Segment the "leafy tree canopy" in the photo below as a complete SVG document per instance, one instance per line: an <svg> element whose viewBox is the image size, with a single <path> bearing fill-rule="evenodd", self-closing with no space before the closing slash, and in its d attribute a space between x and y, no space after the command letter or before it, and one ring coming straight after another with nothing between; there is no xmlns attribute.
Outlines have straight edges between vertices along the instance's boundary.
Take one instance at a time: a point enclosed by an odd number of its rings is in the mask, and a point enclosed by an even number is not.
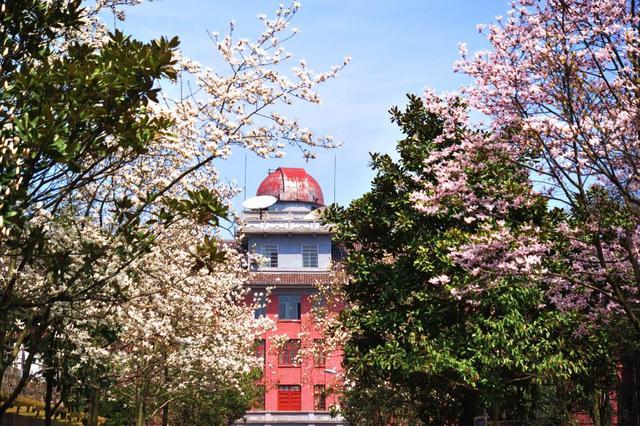
<svg viewBox="0 0 640 426"><path fill-rule="evenodd" d="M576 313L561 313L547 303L544 284L516 277L506 277L487 287L452 260L451 251L483 232L483 224L466 220L465 204L453 198L441 200L448 207L435 215L427 215L415 208L415 193L425 187L423 182L436 182L435 171L424 168L426 158L463 143L460 132L454 130L444 134L443 118L427 111L421 99L411 95L406 110L392 109L392 118L401 128L405 136L398 144L398 161L388 155L372 154L372 166L376 172L370 191L346 208L333 206L326 219L336 224L337 240L349 251L344 264L351 279L345 289L348 304L341 321L353 333L345 346L345 362L352 387L348 386L344 402L346 415L353 421L380 416L382 425L392 416L418 419L425 424L441 424L461 419L465 425L484 412L510 418L556 422L567 417L572 400L568 380L587 374L590 364L607 357L587 334L575 337L574 332L580 320ZM487 146L468 155L476 155L471 161L483 166L461 171L476 196L513 198L530 193L530 184L526 174L515 163L504 160L499 150ZM555 216L548 213L544 199L540 197L526 207L517 205L506 210L500 220L514 232L529 227L554 227ZM376 404L365 404L365 400L375 400Z"/></svg>

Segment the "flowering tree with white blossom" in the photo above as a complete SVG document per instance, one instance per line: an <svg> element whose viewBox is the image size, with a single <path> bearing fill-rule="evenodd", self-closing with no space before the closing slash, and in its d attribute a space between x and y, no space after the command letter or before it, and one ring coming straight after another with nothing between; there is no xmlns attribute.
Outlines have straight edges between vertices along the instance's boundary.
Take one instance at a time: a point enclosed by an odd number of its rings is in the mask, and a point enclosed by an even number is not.
<svg viewBox="0 0 640 426"><path fill-rule="evenodd" d="M282 67L292 56L282 44L295 33L288 25L300 5L281 6L272 18L260 17L266 27L255 42L234 38L233 32L214 41L229 71L213 71L181 56L176 39L161 39L144 44L117 31L112 33L98 20L99 11L110 8L123 19L121 7L137 1L104 1L83 8L79 1L32 2L28 5L18 2L2 3L0 36L5 54L0 64L0 82L3 86L0 109L2 156L0 160L0 261L4 270L0 282L0 344L2 351L0 378L23 347L29 355L20 382L0 406L3 413L30 379L30 366L47 348L53 326L81 363L89 357L115 367L116 379L139 390L135 404L146 417L172 397L162 397L149 404L140 387L161 364L168 372L166 380L153 383L170 391L208 374L217 383L249 369L245 339L255 327L248 314L250 307L228 306L242 298L243 269L236 255L220 248L214 230L228 214L228 202L235 189L221 184L215 161L226 158L234 147L248 149L262 156L283 156L285 146L298 146L310 158L314 148L336 146L330 138L316 137L294 119L285 118L282 111L295 101L320 102L313 87L335 76L342 65L326 73L314 74L302 60L289 75ZM182 85L181 97L173 99L159 89L172 81ZM235 355L234 361L220 354L222 340ZM148 373L136 375L145 363L153 367ZM183 357L183 368L176 367Z"/></svg>
<svg viewBox="0 0 640 426"><path fill-rule="evenodd" d="M119 337L109 348L105 363L112 366L113 378L116 382L109 394L135 408L137 424L144 425L147 420L166 407L163 414L169 417L169 406L178 406L198 394L216 393L225 387L239 387L243 377L260 368L251 349L255 338L271 327L270 320L254 321L251 314L253 306L246 303L247 292L240 284L247 273L243 257L231 249L221 251L225 261L207 258L207 252L195 253L191 252L207 234L207 229L187 222L173 227L171 231L162 236L151 252L141 258L136 269L137 278L126 302L117 306L104 321L119 329Z"/></svg>

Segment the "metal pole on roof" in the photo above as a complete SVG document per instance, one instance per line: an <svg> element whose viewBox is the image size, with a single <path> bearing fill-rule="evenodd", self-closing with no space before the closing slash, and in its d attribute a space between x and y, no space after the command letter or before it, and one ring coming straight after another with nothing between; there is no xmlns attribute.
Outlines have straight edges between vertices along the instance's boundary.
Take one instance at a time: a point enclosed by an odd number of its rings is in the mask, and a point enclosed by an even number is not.
<svg viewBox="0 0 640 426"><path fill-rule="evenodd" d="M244 166L244 199L242 200L246 200L247 188L247 154L245 151Z"/></svg>
<svg viewBox="0 0 640 426"><path fill-rule="evenodd" d="M334 164L333 183L333 204L335 204L336 200L336 170L337 156L338 155L334 154Z"/></svg>

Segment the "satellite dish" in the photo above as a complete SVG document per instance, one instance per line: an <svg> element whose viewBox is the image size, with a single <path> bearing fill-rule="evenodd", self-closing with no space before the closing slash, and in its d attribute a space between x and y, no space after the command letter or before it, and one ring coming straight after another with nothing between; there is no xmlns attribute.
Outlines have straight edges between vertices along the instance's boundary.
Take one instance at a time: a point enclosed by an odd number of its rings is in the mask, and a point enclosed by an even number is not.
<svg viewBox="0 0 640 426"><path fill-rule="evenodd" d="M246 209L253 210L262 210L266 209L278 201L275 197L268 195L260 195L262 196L257 196L249 198L242 202L242 206Z"/></svg>
<svg viewBox="0 0 640 426"><path fill-rule="evenodd" d="M307 214L303 217L303 220L319 220L322 216L324 212L327 208L325 205L314 210Z"/></svg>

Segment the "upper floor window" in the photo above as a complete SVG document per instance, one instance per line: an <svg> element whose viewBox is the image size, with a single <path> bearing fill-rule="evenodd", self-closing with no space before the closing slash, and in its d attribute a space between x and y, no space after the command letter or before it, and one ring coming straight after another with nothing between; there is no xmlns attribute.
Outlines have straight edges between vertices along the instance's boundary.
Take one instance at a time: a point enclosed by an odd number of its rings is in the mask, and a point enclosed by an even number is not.
<svg viewBox="0 0 640 426"><path fill-rule="evenodd" d="M262 365L265 365L266 359L266 340L264 339L255 339L254 342L254 351L256 359L260 361Z"/></svg>
<svg viewBox="0 0 640 426"><path fill-rule="evenodd" d="M279 310L278 314L280 320L300 320L301 317L300 312L300 295L279 295Z"/></svg>
<svg viewBox="0 0 640 426"><path fill-rule="evenodd" d="M318 245L303 245L302 248L303 267L308 268L318 268Z"/></svg>
<svg viewBox="0 0 640 426"><path fill-rule="evenodd" d="M316 294L312 296L313 308L316 310L323 310L326 306L327 305L327 301L326 296L316 293Z"/></svg>
<svg viewBox="0 0 640 426"><path fill-rule="evenodd" d="M298 364L298 354L300 350L301 346L301 341L298 339L290 339L285 343L283 348L279 351L279 366L294 366Z"/></svg>
<svg viewBox="0 0 640 426"><path fill-rule="evenodd" d="M346 257L346 253L344 249L341 247L334 244L332 244L331 248L332 262L340 262Z"/></svg>
<svg viewBox="0 0 640 426"><path fill-rule="evenodd" d="M266 262L265 266L274 268L278 267L278 248L276 244L262 244L261 249L261 255L266 258Z"/></svg>
<svg viewBox="0 0 640 426"><path fill-rule="evenodd" d="M314 348L313 346L314 364L315 367L325 367L326 361L325 343L324 339L313 339Z"/></svg>
<svg viewBox="0 0 640 426"><path fill-rule="evenodd" d="M266 311L267 299L266 294L260 293L254 295L254 301L255 305L254 312L254 319L258 319L261 317L266 317Z"/></svg>

